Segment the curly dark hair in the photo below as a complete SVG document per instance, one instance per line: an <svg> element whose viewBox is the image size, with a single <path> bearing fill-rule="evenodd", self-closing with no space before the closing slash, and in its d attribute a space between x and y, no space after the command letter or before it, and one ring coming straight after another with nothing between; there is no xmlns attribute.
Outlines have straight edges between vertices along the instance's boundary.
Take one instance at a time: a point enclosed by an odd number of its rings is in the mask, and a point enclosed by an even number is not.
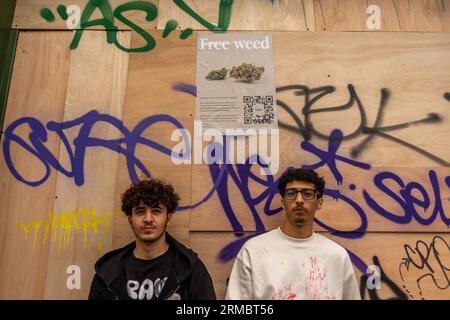
<svg viewBox="0 0 450 320"><path fill-rule="evenodd" d="M313 183L318 194L318 198L322 198L324 192L325 184L325 180L321 177L314 171L309 169L295 168L288 168L283 174L280 178L278 184L278 189L281 196L284 197L285 189L287 184L294 181L300 181Z"/></svg>
<svg viewBox="0 0 450 320"><path fill-rule="evenodd" d="M132 209L138 206L141 202L150 207L157 207L160 203L166 206L168 213L173 213L177 208L180 198L179 194L175 192L173 187L169 184L157 179L152 178L150 179L141 180L137 183L132 184L130 188L124 192L121 198L122 203L121 210L129 217L132 213Z"/></svg>

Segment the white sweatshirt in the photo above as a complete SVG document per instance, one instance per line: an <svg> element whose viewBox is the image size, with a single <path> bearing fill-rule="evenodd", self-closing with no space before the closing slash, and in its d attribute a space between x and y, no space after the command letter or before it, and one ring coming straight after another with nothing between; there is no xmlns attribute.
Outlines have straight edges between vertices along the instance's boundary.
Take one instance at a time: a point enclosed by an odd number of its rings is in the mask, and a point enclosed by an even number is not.
<svg viewBox="0 0 450 320"><path fill-rule="evenodd" d="M288 237L278 228L248 240L241 249L234 263L227 288L226 299L232 300L255 299L295 300L338 299L361 299L355 275L350 258L343 247L323 236L314 232L310 238L304 239L299 239Z"/></svg>

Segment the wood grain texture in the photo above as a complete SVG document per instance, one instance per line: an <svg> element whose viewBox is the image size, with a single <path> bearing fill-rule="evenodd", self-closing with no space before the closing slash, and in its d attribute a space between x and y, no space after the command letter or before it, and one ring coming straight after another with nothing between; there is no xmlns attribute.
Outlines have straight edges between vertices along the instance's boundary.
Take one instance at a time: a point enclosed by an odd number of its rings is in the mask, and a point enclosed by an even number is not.
<svg viewBox="0 0 450 320"><path fill-rule="evenodd" d="M79 6L82 14L88 2L87 0L17 0L15 14L12 27L20 29L51 29L68 30L66 21L61 18L58 13L57 8L59 5L63 5L67 8L71 5L75 5ZM147 29L152 29L156 28L157 22L157 18L152 21L147 21L145 18L145 12L137 10L133 10L123 14L126 18L142 28ZM51 10L55 18L53 22L48 22L41 16L40 11L45 8L47 8ZM127 0L109 0L104 3L109 3L112 13L120 5L131 2ZM121 30L131 30L130 26L117 19L113 19L113 23ZM104 18L99 9L96 9L89 20L90 21ZM99 26L93 26L86 29L97 29L101 30L105 27ZM151 3L158 7L158 0L147 1Z"/></svg>
<svg viewBox="0 0 450 320"><path fill-rule="evenodd" d="M314 110L343 105L350 101L348 85L352 84L361 102L367 124L370 128L375 122L379 108L381 95L380 90L386 88L390 93L380 127L411 123L385 133L410 144L405 146L394 140L381 136L374 137L356 158L352 158L352 152L368 135L357 131L363 119L356 103L346 109L338 109L312 115L310 121L317 133L313 133L310 143L322 150L328 150L329 140L321 137L318 132L328 137L335 128L341 130L344 135L357 134L343 141L339 148L339 155L370 165L370 170L361 169L339 161L336 166L343 176L343 185L338 185L328 166L321 167L320 172L326 179L328 188L338 190L357 202L368 217L368 231L447 231L445 219L437 217L430 225L424 226L413 219L409 224L397 224L383 217L369 206L363 196L363 190L374 197L391 213L401 216L404 212L400 204L376 185L376 177L385 172L392 172L404 183L403 187L389 180L390 187L398 196L409 182L422 184L431 202L429 209L422 214L424 219L431 219L436 201L435 190L443 200L448 198L448 192L444 180L448 171L440 162L426 156L432 154L447 163L450 156L445 142L450 139L447 120L450 115L447 101L443 96L449 79L444 70L450 69L448 57L450 44L445 34L379 33L333 33L279 33L274 34L277 87L293 85L305 85L311 89L326 86L334 87L336 91L317 101L313 106ZM232 222L235 217L243 230L256 231L257 216L269 228L282 221L282 214L268 216L264 213L268 197L253 208L248 199L241 194L242 183L232 178L229 171L226 183L230 208L227 215L216 191L204 205L196 207L192 212L190 230L232 230ZM318 157L302 148L301 144L304 140L300 133L280 129L280 170L275 176L275 181L288 166L312 165L319 161ZM345 202L335 202L329 197L326 202L325 210L318 215L340 230L351 231L359 226L358 214ZM216 181L212 178L207 165L193 165L192 204L198 203L209 193ZM302 110L305 104L304 95L295 95L295 89L277 93L277 99L288 105L304 125L305 119ZM255 199L268 188L250 178L246 187L250 190L251 198ZM279 120L295 128L296 124L292 116L279 106ZM441 122L416 121L427 118L429 113L436 113ZM435 172L440 186L432 188L430 171ZM280 201L277 194L269 204L271 209L279 208ZM448 212L448 201L441 200L444 212ZM333 221L332 214L339 214L340 218ZM350 189L350 184L356 185L355 192ZM417 148L427 153L420 153ZM417 207L418 212L424 210Z"/></svg>
<svg viewBox="0 0 450 320"><path fill-rule="evenodd" d="M257 0L236 0L233 2L230 25L228 30L270 30L301 31L307 31L307 21L311 23L306 17L311 20L312 7L307 0L306 5L300 0L263 1ZM206 30L206 28L185 12L170 0L160 0L159 5L158 29L164 29L166 22L172 19L177 21L180 29L191 28L195 30ZM186 0L185 2L189 7L203 18L214 25L217 25L219 10L219 1L197 0Z"/></svg>
<svg viewBox="0 0 450 320"><path fill-rule="evenodd" d="M450 1L446 0L439 1L427 0L411 0L405 1L393 0L398 17L399 24L402 31L431 32L450 32Z"/></svg>
<svg viewBox="0 0 450 320"><path fill-rule="evenodd" d="M33 187L19 181L11 175L3 157L0 163L0 270L0 299L44 299L46 273L53 268L48 263L50 240L45 238L45 223L52 223L48 219L49 212L53 210L56 181L56 174L52 171L45 183L37 187ZM69 50L70 34L62 32L22 32L19 36L5 120L5 128L17 119L24 117L33 117L45 124L49 121L61 121L63 117L69 66ZM45 176L46 170L42 163L33 155L13 142L11 146L12 161L19 174L27 181L38 181ZM57 156L59 151L59 139L56 134L50 134L44 145L53 154ZM32 130L26 125L22 125L14 133L22 137L31 145L27 136ZM2 141L6 138L2 134Z"/></svg>
<svg viewBox="0 0 450 320"><path fill-rule="evenodd" d="M93 266L99 255L111 250L112 233L109 229L112 225L117 174L119 159L119 154L105 148L88 148L84 162L84 184L78 187L72 179L59 172L55 192L56 198L53 211L59 214L68 212L75 213L75 220L69 230L70 239L65 242L52 242L49 254L49 262L53 270L47 274L45 299L83 299L87 297L93 273ZM93 110L110 115L120 119L122 115L125 94L128 64L128 54L105 42L101 34L93 31L86 31L84 41L77 50L71 51L69 75L64 113L64 121L76 119ZM66 268L70 265L77 265L84 271L82 279L81 290L66 290ZM120 136L112 126L95 124L92 129L90 135L101 139L110 140ZM61 147L59 160L65 168L70 167L68 153ZM131 36L130 32L119 32L120 41L126 45L130 45ZM80 131L71 129L67 135L69 142L73 143ZM57 232L64 235L67 231L61 223ZM105 214L104 222L96 224L96 220ZM84 227L77 230L75 221Z"/></svg>
<svg viewBox="0 0 450 320"><path fill-rule="evenodd" d="M331 196L325 196L323 208L315 214L317 222L314 226L316 231L335 230L345 232L351 232L363 229L370 232L447 232L448 213L450 208L447 200L450 196L444 181L449 169L437 167L424 170L417 168L393 167L385 168L377 167L368 171L349 168L340 170L344 178L343 185L338 185L333 176L326 167L318 169L318 173L325 178L327 188L331 190L338 190L345 198L336 200ZM268 197L254 206L239 190L239 186L229 175L227 179L229 206L224 209L225 205L220 200L217 192L204 204L192 210L192 217L190 225L190 231L231 231L237 224L245 231L257 231L257 221L261 221L265 229L270 229L280 225L285 216L283 211L268 215L266 205L272 210L281 209L281 197L277 192L271 201ZM193 182L192 199L193 203L198 203L206 196L213 186L213 182L206 166L193 168ZM416 198L427 197L430 202L429 206L426 210L418 205L413 206L414 210L410 208L412 204L410 198L405 195L406 186L411 187L419 184L423 186L424 196L416 190L411 191ZM376 177L384 172L394 172L403 184L403 188L393 180L387 179L383 181L389 191L381 190L375 183ZM268 190L255 180L250 178L244 190L249 190L253 200ZM439 190L432 187L429 176L429 170L434 171L438 178ZM274 178L276 180L288 166L294 166L294 163L286 163ZM376 203L379 208L370 205L364 194L368 194ZM276 191L276 182L272 185ZM351 185L355 185L355 189L351 189ZM439 211L439 203L443 209ZM399 224L398 219L404 222Z"/></svg>
<svg viewBox="0 0 450 320"><path fill-rule="evenodd" d="M197 251L212 275L218 297L223 299L233 260L220 261L217 256L225 246L238 238L232 228L248 233L276 228L284 218L284 212L268 212L280 207L280 198L276 191L253 206L253 201L268 188L267 179L276 180L287 167L317 164L322 159L301 147L305 140L294 117L305 126L305 89L329 88L330 92L314 102L309 120L310 143L324 152L329 149L331 132L337 128L347 137L340 143L334 175L331 160L317 169L327 182L327 188L337 190L343 199L336 201L329 195L325 197L323 209L316 213L315 231L325 234L357 255L367 264L373 264L377 256L387 277L410 299L448 299L448 248L439 242L441 263L429 252L430 271L417 253L439 236L449 243L448 221L450 209L449 164L449 104L450 0L363 0L347 1L317 0L249 1L235 0L229 31L272 31L277 87L298 86L277 93L280 128L280 167L273 177L261 176L256 165L252 169L259 181L252 176L247 180L235 166L229 168L220 199L208 166L204 164L176 165L166 153L139 142L134 154L154 176L172 184L181 197L181 206L195 208L176 212L168 230L177 239ZM196 58L196 32L185 40L180 39L181 31L190 28L204 30L203 26L169 0L159 0L157 21L147 22L143 12L128 12L125 16L154 36L156 47L148 52L127 54L107 42L105 32L87 30L76 51L68 49L74 32L21 31L17 50L4 128L20 117L34 117L43 123L74 120L94 109L118 119L130 130L146 118L154 117L157 121L142 132L141 137L170 149L178 143L170 139L175 125L162 119L176 120L192 134L195 99L192 95L174 90L173 85L179 83L195 86ZM72 178L52 170L48 180L34 189L14 179L2 156L0 165L0 299L86 299L95 263L101 254L126 244L134 239L125 216L120 210L120 196L130 185L131 179L126 157L105 148L88 148L84 162L84 183L78 187ZM18 29L66 29L65 23L56 14L57 5L79 4L82 8L88 1L18 0L14 25ZM12 156L18 171L29 180L42 178L46 170L36 158L13 143ZM212 24L217 24L219 1L185 0L193 10ZM66 168L71 167L68 154L59 137L52 133L44 144ZM104 123L97 123L89 136L104 139L122 138L121 132ZM79 265L82 272L81 290L67 290L68 265ZM370 3L381 8L381 30L369 31L366 23ZM118 33L120 43L127 48L140 48L145 40L133 31ZM326 230L355 231L363 224L363 217L367 218L366 233L356 240L330 235ZM180 26L166 38L161 37L166 21L175 19ZM396 292L386 282L377 293L379 298L393 298ZM49 24L38 13L44 7L50 8L58 19ZM400 263L409 259L417 263L400 276ZM26 140L31 130L24 126L15 131ZM79 126L66 132L70 141L79 135ZM357 168L348 161L358 161L371 166L366 169ZM384 112L379 113L382 94L386 96ZM112 8L129 1L110 0ZM376 200L378 210L368 203L368 196ZM357 96L351 105L344 107L351 99L352 89ZM343 175L342 183L336 175L336 169ZM97 219L97 229L93 228L92 219ZM45 226L51 231L46 239ZM409 257L404 245L410 245ZM309 94L311 99L321 91ZM130 27L117 24L122 30Z"/></svg>
<svg viewBox="0 0 450 320"><path fill-rule="evenodd" d="M365 0L345 1L323 0L314 0L314 10L316 25L316 31L366 31L366 21L367 17L366 13L367 5Z"/></svg>
<svg viewBox="0 0 450 320"><path fill-rule="evenodd" d="M335 88L335 92L325 96L314 104L314 109L344 105L350 101L348 85L352 85L365 111L368 126L373 127L380 107L381 89L386 89L389 93L379 127L386 127L404 123L411 125L384 132L435 155L446 162L449 158L445 141L449 139L446 120L449 116L448 101L443 97L447 89L448 76L444 70L449 68L448 52L450 44L447 36L442 34L384 33L314 33L275 33L274 40L277 87L297 84L315 88L330 86ZM425 167L442 164L419 154L410 148L404 148L396 142L380 137L373 139L357 159L375 166L410 166L412 159L416 167ZM328 136L333 129L340 129L346 136L357 130L362 118L355 102L350 108L312 115L310 119L315 131ZM287 90L277 94L277 99L289 105L304 122L301 109L304 105L304 96L295 96L293 90ZM349 157L353 147L357 146L367 135L361 134L344 142L339 150ZM317 135L311 142L323 149L327 147L328 142ZM280 121L294 125L286 112L280 110ZM427 118L429 113L435 113L440 120L416 122ZM294 152L286 155L290 164L299 154ZM289 140L291 148L296 144L296 140ZM401 146L401 152L394 152ZM279 150L285 150L282 145Z"/></svg>
<svg viewBox="0 0 450 320"><path fill-rule="evenodd" d="M175 32L165 39L159 42L153 51L142 54L130 54L130 60L123 120L124 125L131 130L139 123L145 119L152 117L156 120L165 115L177 120L186 129L193 133L194 97L181 93L174 92L172 87L176 82L195 83L195 61L196 37L192 36L185 40L180 40ZM191 186L191 166L186 164L177 165L173 163L170 156L148 146L139 144L136 149L135 155L145 166L152 176L164 180L172 185L181 198L180 206L189 206L190 202ZM171 141L171 134L177 128L173 123L158 120L155 124L150 126L143 132L142 137L171 149L179 142ZM168 231L180 241L189 245L189 210L175 212ZM124 215L115 221L113 246L123 245L132 240L133 236ZM116 195L120 195L128 188L131 182L125 158L121 156L119 167ZM133 35L131 43L133 47L140 46L143 38ZM151 34L157 39L161 39L162 31L155 31ZM120 211L120 201L116 201L116 211ZM145 177L139 170L139 178Z"/></svg>
<svg viewBox="0 0 450 320"><path fill-rule="evenodd" d="M372 31L399 31L408 32L412 31L427 32L448 32L449 28L449 0L440 1L428 0L360 0L348 1L326 0L314 0L314 12L316 24L316 31L371 31L367 26L366 22L370 15L367 11L368 5L376 5L380 8L381 29Z"/></svg>
<svg viewBox="0 0 450 320"><path fill-rule="evenodd" d="M450 32L450 0L354 0L350 1L326 0L277 0L273 1L265 0L235 0L232 9L231 22L228 30L261 30L284 31L369 31L446 32ZM60 18L57 12L57 5L78 5L83 12L88 0L63 0L59 1L49 0L17 0L13 28L24 29L52 29L67 30L66 21ZM158 7L158 17L152 21L146 21L144 11L134 10L125 13L125 17L140 27L145 30L155 29L164 30L166 23L170 20L177 21L179 29L191 28L195 30L205 30L205 27L170 0L150 1ZM195 12L205 20L216 26L218 19L219 5L216 1L200 0L186 0L185 3ZM376 5L380 8L381 18L381 28L377 30L369 30L367 26L367 20L369 16L367 9L369 5ZM56 20L48 23L39 13L44 7L52 10ZM112 11L120 5L130 2L125 0L108 0ZM114 24L121 30L131 30L130 26L114 18ZM98 8L90 20L102 18ZM103 29L103 27L95 26L90 29Z"/></svg>

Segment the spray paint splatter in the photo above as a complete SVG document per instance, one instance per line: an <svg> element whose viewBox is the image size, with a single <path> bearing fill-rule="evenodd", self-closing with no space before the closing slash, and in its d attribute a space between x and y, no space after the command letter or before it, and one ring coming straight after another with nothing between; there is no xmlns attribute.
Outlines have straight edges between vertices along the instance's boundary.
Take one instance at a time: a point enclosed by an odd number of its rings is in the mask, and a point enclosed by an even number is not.
<svg viewBox="0 0 450 320"><path fill-rule="evenodd" d="M99 226L103 226L101 237L97 244L97 247L100 254L104 251L102 246L112 221L108 219L114 212L109 212L99 215L93 209L84 209L80 208L74 211L70 210L57 214L49 211L47 219L32 220L29 224L21 221L16 225L24 230L25 240L27 240L31 230L34 230L33 250L36 250L38 240L39 232L42 228L43 232L42 245L44 245L50 236L53 235L53 241L58 243L58 254L59 254L68 247L71 233L74 228L75 233L77 233L81 230L83 230L83 247L87 247L88 243L88 231L91 230L97 235L99 231Z"/></svg>
<svg viewBox="0 0 450 320"><path fill-rule="evenodd" d="M307 269L309 269L305 281L305 289L306 295L308 299L315 300L333 300L337 297L328 294L327 282L326 281L327 276L326 272L321 270L318 262L316 257L309 257Z"/></svg>
<svg viewBox="0 0 450 320"><path fill-rule="evenodd" d="M272 296L272 300L294 300L297 298L297 294L292 291L291 285L288 285L288 286L278 289Z"/></svg>

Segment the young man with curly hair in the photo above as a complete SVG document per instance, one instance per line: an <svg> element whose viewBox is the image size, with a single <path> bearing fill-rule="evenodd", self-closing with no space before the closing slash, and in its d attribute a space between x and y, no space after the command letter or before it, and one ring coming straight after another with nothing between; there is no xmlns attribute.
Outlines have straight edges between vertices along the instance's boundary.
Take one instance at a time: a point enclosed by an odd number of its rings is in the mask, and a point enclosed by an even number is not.
<svg viewBox="0 0 450 320"><path fill-rule="evenodd" d="M279 192L281 196L281 205L286 215L282 225L276 229L254 237L245 243L238 254L231 273L226 294L226 299L276 299L291 300L352 299L361 299L351 261L348 254L344 248L324 236L313 232L314 213L322 208L325 180L312 170L300 169L289 169L281 177L278 184Z"/></svg>
<svg viewBox="0 0 450 320"><path fill-rule="evenodd" d="M122 248L109 252L99 259L95 265L95 273L90 290L89 299L121 299L144 300L161 300L166 299L179 300L211 300L216 298L211 278L205 266L195 252L181 244L168 234L166 229L179 202L180 198L171 185L156 179L147 179L131 186L122 196L122 204L121 208L128 218L129 225L135 237L135 241Z"/></svg>

